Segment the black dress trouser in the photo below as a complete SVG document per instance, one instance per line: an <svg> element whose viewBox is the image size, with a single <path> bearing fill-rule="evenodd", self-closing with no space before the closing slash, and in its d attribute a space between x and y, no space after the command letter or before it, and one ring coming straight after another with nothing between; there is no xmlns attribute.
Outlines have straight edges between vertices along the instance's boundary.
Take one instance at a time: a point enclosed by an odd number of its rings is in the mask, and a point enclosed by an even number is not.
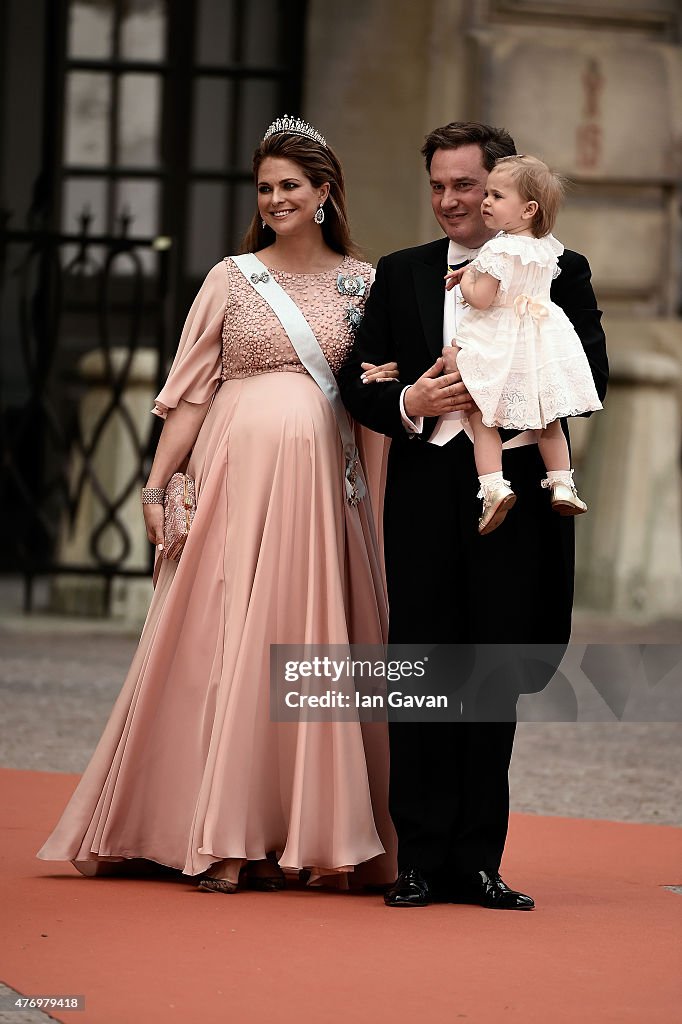
<svg viewBox="0 0 682 1024"><path fill-rule="evenodd" d="M563 644L569 641L573 589L574 553L573 521L551 511L548 493L539 486L545 470L535 444L504 452L503 469L519 499L501 527L482 538L477 532L480 502L471 441L462 433L442 448L417 439L394 441L389 458L384 522L391 642L422 644ZM459 878L463 884L479 870L498 871L507 833L509 805L508 774L516 722L507 720L415 723L391 723L390 811L398 834L399 870L415 866L436 881L442 873L450 885Z"/></svg>

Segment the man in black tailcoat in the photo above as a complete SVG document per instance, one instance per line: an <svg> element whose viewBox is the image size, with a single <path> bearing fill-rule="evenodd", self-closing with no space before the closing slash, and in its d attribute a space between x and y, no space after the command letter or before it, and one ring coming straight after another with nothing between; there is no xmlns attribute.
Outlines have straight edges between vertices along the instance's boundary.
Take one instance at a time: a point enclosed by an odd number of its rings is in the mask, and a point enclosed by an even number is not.
<svg viewBox="0 0 682 1024"><path fill-rule="evenodd" d="M447 237L381 258L352 353L338 378L345 404L356 420L392 438L385 493L384 536L392 644L566 644L570 636L574 570L574 522L552 511L547 491L540 486L544 471L534 432L502 431L504 470L519 500L499 528L484 536L478 535L479 488L466 415L472 402L456 371L443 373L442 352L456 332L456 305L449 307L443 280L448 268L471 260L491 235L479 212L487 177L496 160L516 151L508 133L482 124L455 122L431 133L423 146L435 217ZM533 899L506 886L498 874L508 826L508 773L515 728L514 721L390 723L391 763L390 808L399 839L399 879L384 897L388 906L424 906L434 900L477 903L494 909L532 909ZM571 320L583 344L601 400L605 393L608 369L604 335L585 257L565 250L551 296ZM397 360L401 380L363 385L361 362L378 364Z"/></svg>

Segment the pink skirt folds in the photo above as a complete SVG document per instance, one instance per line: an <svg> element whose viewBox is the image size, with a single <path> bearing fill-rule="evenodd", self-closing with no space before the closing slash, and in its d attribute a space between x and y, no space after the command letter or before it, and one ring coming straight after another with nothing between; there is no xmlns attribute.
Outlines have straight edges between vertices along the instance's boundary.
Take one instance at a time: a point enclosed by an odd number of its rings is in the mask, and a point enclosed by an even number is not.
<svg viewBox="0 0 682 1024"><path fill-rule="evenodd" d="M280 372L227 381L218 391L197 440L188 469L197 484L197 513L180 563L164 561L137 652L96 751L58 825L38 854L41 859L84 862L144 858L197 875L225 857L257 860L274 850L283 869L309 868L320 874L344 872L364 863L364 881L389 881L395 877L395 835L387 811L388 751L386 726L353 722L279 723L269 721L269 650L272 643L381 643L386 636L386 612L382 572L370 502L351 508L344 499L342 450L336 423L327 400L307 374Z"/></svg>

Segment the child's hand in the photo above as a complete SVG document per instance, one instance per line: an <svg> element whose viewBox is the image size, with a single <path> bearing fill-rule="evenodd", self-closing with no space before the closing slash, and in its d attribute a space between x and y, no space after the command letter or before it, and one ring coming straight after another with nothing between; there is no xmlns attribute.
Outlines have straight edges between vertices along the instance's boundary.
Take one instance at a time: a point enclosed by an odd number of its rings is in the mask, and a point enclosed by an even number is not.
<svg viewBox="0 0 682 1024"><path fill-rule="evenodd" d="M449 291L460 283L463 275L468 268L466 266L453 271L448 272L445 276L445 288Z"/></svg>
<svg viewBox="0 0 682 1024"><path fill-rule="evenodd" d="M444 364L444 373L453 373L457 371L457 358L458 348L453 339L453 345L446 347L442 350L442 357Z"/></svg>

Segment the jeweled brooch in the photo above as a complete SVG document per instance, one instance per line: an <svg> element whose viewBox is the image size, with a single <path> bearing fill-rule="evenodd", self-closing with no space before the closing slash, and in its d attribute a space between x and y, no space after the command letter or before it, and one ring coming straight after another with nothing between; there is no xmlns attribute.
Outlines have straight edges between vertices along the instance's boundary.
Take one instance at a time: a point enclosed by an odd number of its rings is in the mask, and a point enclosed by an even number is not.
<svg viewBox="0 0 682 1024"><path fill-rule="evenodd" d="M346 296L362 296L366 289L365 279L360 275L346 275L339 273L337 280L337 288L340 294Z"/></svg>
<svg viewBox="0 0 682 1024"><path fill-rule="evenodd" d="M352 303L349 302L345 312L345 317L344 317L349 329L354 334L362 321L364 313Z"/></svg>

